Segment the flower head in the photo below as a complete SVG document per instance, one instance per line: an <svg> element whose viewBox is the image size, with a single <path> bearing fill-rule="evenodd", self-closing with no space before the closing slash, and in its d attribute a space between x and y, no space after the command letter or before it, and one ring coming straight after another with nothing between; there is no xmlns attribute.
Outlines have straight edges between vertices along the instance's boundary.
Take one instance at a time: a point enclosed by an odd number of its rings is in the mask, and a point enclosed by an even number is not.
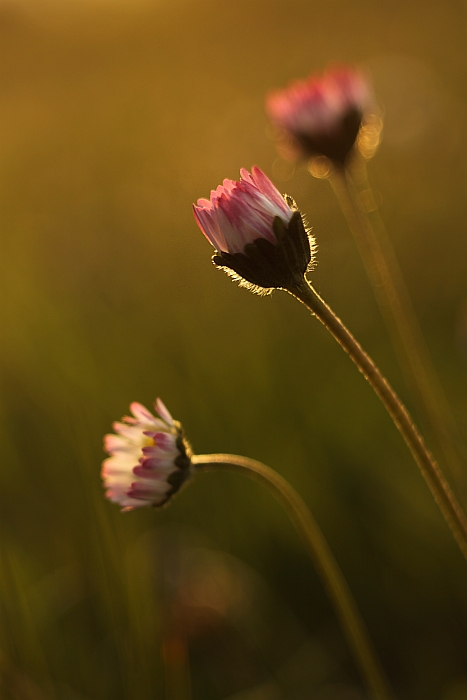
<svg viewBox="0 0 467 700"><path fill-rule="evenodd" d="M194 207L194 215L200 229L218 252L213 258L214 264L224 269L242 284L256 291L266 292L274 288L287 287L305 274L310 264L314 242L305 230L301 215L290 197L283 197L273 184L259 168L253 167L251 173L242 168L240 181L226 180L211 193L209 200L200 198Z"/></svg>
<svg viewBox="0 0 467 700"><path fill-rule="evenodd" d="M159 398L154 406L160 418L154 417L144 406L135 402L130 407L133 416L112 424L116 434L105 435L104 446L110 457L103 462L101 474L108 499L121 505L124 511L150 505L162 507L191 475L191 450L183 435L183 431L179 423L174 420Z"/></svg>
<svg viewBox="0 0 467 700"><path fill-rule="evenodd" d="M312 76L303 81L296 81L283 90L270 93L266 100L266 110L272 123L287 134L292 147L292 154L296 157L307 157L323 155L343 166L353 148L359 132L364 114L372 102L371 91L366 77L359 71L343 67L325 73L322 77Z"/></svg>

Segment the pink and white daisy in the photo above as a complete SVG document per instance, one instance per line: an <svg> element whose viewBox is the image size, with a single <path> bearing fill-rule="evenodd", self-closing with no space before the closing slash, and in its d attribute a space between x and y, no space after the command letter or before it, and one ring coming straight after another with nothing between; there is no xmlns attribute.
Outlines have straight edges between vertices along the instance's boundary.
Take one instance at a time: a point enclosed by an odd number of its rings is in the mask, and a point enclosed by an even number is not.
<svg viewBox="0 0 467 700"><path fill-rule="evenodd" d="M113 427L116 434L107 434L104 439L104 448L111 456L103 462L101 474L108 499L122 506L122 510L126 511L149 505L162 507L191 475L191 450L183 435L181 425L174 420L160 399L157 399L155 406L158 418L154 416L141 404L134 402L130 407L133 417L124 417L121 422L114 422Z"/></svg>
<svg viewBox="0 0 467 700"><path fill-rule="evenodd" d="M234 277L254 286L255 291L287 286L292 278L303 276L308 268L311 257L309 237L304 228L301 216L290 197L282 196L266 175L257 167L252 167L251 175L246 169L241 169L241 177L239 181L225 179L222 185L211 191L210 199L199 199L193 209L198 226L218 253L212 259L216 265L230 272Z"/></svg>
<svg viewBox="0 0 467 700"><path fill-rule="evenodd" d="M353 148L365 113L373 101L368 80L362 72L348 67L341 67L327 72L322 77L312 75L305 80L293 82L283 90L271 92L266 99L266 110L272 123L287 134L291 142L289 152L296 157L308 157L318 155L323 155L336 162L343 165Z"/></svg>
<svg viewBox="0 0 467 700"><path fill-rule="evenodd" d="M259 238L263 238L273 243L277 243L273 228L274 218L278 217L286 224L290 221L293 211L284 198L269 179L258 167L254 166L250 174L245 168L240 169L241 177L239 181L225 179L221 185L211 192L209 200L201 198L193 207L195 218L201 230L209 241L219 252L234 253L242 253L246 245L252 243Z"/></svg>

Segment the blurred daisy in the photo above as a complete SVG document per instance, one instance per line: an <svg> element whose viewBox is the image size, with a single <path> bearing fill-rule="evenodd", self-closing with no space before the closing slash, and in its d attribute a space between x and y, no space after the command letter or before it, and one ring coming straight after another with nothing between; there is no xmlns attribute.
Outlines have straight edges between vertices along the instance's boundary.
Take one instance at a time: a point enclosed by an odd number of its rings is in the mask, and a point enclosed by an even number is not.
<svg viewBox="0 0 467 700"><path fill-rule="evenodd" d="M282 144L285 151L294 158L308 158L313 156L322 155L343 166L354 146L366 111L373 102L369 83L363 72L347 67L327 71L322 77L312 75L305 80L293 82L283 90L271 92L266 99L266 111L273 125L277 127L285 138Z"/></svg>
<svg viewBox="0 0 467 700"><path fill-rule="evenodd" d="M122 506L122 510L126 511L145 506L162 506L176 493L191 474L191 449L184 437L180 424L174 420L160 399L156 399L155 408L159 417L154 416L144 406L136 402L131 404L130 409L133 415L113 424L115 434L105 435L104 446L110 457L103 462L101 474L108 499Z"/></svg>

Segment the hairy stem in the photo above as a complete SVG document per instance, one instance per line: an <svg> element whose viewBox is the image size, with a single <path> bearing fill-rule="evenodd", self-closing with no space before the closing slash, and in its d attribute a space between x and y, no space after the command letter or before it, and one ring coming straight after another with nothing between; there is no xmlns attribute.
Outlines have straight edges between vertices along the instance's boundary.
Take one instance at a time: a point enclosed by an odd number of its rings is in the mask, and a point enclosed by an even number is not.
<svg viewBox="0 0 467 700"><path fill-rule="evenodd" d="M439 508L464 556L467 560L467 522L464 512L451 490L441 470L430 453L404 405L373 361L366 353L341 321L307 281L304 278L302 283L296 287L286 290L304 304L325 326L348 354L371 385L390 415L409 448Z"/></svg>
<svg viewBox="0 0 467 700"><path fill-rule="evenodd" d="M374 649L367 630L343 575L318 525L303 500L284 478L261 462L241 456L225 454L196 455L191 460L197 471L224 469L242 473L266 486L277 500L282 504L302 540L312 559L333 605L349 645L374 700L389 700L393 697L379 660Z"/></svg>

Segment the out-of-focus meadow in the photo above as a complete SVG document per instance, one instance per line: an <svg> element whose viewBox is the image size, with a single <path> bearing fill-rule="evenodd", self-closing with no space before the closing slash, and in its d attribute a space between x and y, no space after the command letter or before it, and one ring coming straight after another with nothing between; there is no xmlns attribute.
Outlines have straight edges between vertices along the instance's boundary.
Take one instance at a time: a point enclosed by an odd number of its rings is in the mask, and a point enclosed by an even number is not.
<svg viewBox="0 0 467 700"><path fill-rule="evenodd" d="M384 140L369 168L419 319L461 432L467 438L466 4L455 0L405 3L287 0L92 2L3 1L0 5L1 98L0 451L0 697L15 700L305 700L364 700L366 693L322 585L283 511L259 486L237 475L201 474L167 509L124 513L104 500L99 476L103 435L135 399L149 405L159 395L185 428L196 452L233 452L258 458L283 474L305 498L328 539L352 589L399 700L465 700L467 696L467 568L407 450L371 389L327 332L285 293L262 299L239 289L210 264L211 248L194 224L190 204L242 168L257 164L304 210L320 245L314 285L340 315L413 408L355 247L327 183L278 161L263 111L264 93L336 61L369 67L385 117Z"/></svg>

